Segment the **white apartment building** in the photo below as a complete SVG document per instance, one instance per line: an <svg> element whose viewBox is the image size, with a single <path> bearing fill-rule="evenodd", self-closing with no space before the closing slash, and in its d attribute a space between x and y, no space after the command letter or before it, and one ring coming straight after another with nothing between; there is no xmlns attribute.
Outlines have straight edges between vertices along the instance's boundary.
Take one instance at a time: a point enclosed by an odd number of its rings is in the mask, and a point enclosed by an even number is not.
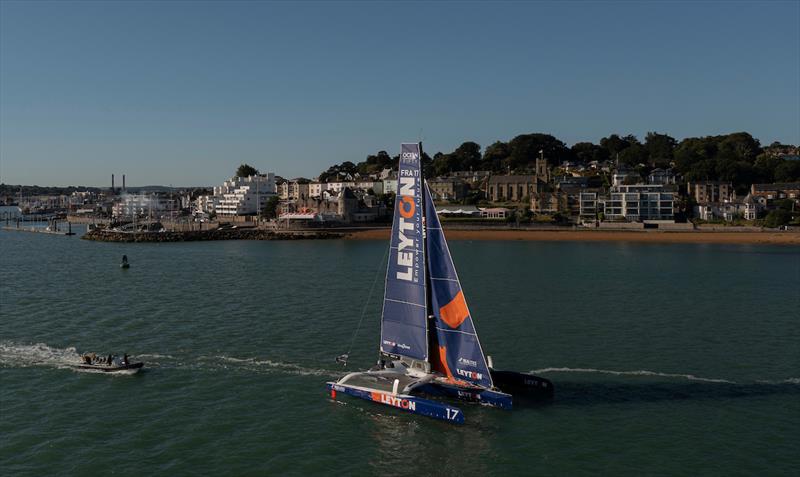
<svg viewBox="0 0 800 477"><path fill-rule="evenodd" d="M337 192L339 192L345 188L349 188L351 189L355 188L356 182L352 180L348 180L344 181L333 181L327 183L327 190Z"/></svg>
<svg viewBox="0 0 800 477"><path fill-rule="evenodd" d="M308 184L309 187L308 194L309 197L321 197L323 191L327 190L327 183L317 182L319 181L315 181Z"/></svg>
<svg viewBox="0 0 800 477"><path fill-rule="evenodd" d="M674 192L663 192L663 185L634 184L636 185L624 185L612 186L608 197L605 202L604 209L605 220L621 220L634 221L657 220L674 220Z"/></svg>
<svg viewBox="0 0 800 477"><path fill-rule="evenodd" d="M396 171L390 171L383 180L383 193L386 194L390 193L397 194L397 186L398 180Z"/></svg>
<svg viewBox="0 0 800 477"><path fill-rule="evenodd" d="M383 194L383 180L375 180L367 178L363 179L357 179L355 183L355 188L367 191L369 191L371 188L375 194Z"/></svg>
<svg viewBox="0 0 800 477"><path fill-rule="evenodd" d="M178 205L176 200L170 197L159 194L152 193L148 194L129 194L125 193L112 205L112 216L117 217L150 216L154 218L159 218L164 215L172 212L178 210Z"/></svg>
<svg viewBox="0 0 800 477"><path fill-rule="evenodd" d="M263 209L270 197L275 196L277 192L274 173L267 173L244 177L234 177L224 182L222 186L214 187L214 194L216 198L215 211L218 215L228 216L241 215L254 215Z"/></svg>

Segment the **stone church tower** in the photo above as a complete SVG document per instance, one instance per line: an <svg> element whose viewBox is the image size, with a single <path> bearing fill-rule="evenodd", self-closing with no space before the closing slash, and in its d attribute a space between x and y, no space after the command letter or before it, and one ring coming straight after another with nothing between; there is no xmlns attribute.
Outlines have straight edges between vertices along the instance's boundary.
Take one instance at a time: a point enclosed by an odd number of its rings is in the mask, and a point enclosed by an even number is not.
<svg viewBox="0 0 800 477"><path fill-rule="evenodd" d="M535 174L538 180L548 183L550 178L549 177L549 173L547 165L547 161L542 156L536 159L535 164Z"/></svg>

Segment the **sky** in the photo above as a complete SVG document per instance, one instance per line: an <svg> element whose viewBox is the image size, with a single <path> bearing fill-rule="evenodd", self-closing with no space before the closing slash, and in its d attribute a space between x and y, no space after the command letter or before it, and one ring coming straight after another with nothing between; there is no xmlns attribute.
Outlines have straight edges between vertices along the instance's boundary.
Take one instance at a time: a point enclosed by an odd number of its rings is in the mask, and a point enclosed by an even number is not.
<svg viewBox="0 0 800 477"><path fill-rule="evenodd" d="M209 186L221 184L242 162L285 177L314 177L334 163L360 161L382 149L397 155L401 143L421 140L427 153L449 152L467 140L484 146L532 131L552 134L568 144L598 140L612 133L644 135L651 130L681 138L747 131L766 144L776 141L800 145L800 1L522 2L68 2L20 2L0 0L0 182L11 184L110 186L110 174L127 175L127 185Z"/></svg>

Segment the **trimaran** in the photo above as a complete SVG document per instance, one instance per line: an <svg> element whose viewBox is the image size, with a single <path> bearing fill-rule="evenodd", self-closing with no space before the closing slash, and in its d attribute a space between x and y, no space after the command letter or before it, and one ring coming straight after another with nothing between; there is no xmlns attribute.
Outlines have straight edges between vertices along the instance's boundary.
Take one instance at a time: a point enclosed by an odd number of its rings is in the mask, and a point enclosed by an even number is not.
<svg viewBox="0 0 800 477"><path fill-rule="evenodd" d="M444 401L432 400L428 396L451 397L504 409L512 409L513 397L552 397L553 391L552 382L526 373L493 370L491 356L487 361L478 338L427 183L422 178L421 143L402 144L399 162L398 181L383 304L380 344L380 357L377 365L368 371L349 373L337 381L327 383L332 397L338 392L423 415L456 423L464 423L464 412Z"/></svg>

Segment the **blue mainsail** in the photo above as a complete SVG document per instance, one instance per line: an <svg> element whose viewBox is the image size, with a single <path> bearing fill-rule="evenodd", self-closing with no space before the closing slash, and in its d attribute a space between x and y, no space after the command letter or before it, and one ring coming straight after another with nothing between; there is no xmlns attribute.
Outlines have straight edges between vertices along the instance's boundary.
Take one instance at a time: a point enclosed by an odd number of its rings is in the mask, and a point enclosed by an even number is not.
<svg viewBox="0 0 800 477"><path fill-rule="evenodd" d="M383 305L380 348L382 352L426 361L428 357L426 283L426 275L423 235L422 176L420 143L412 144L402 144L399 164L398 183L385 287L385 293Z"/></svg>
<svg viewBox="0 0 800 477"><path fill-rule="evenodd" d="M492 379L469 312L463 293L427 183L424 183L427 254L431 295L431 305L435 318L436 336L438 340L438 348L431 351L437 355L431 357L431 362L451 380L460 380L486 387L493 387Z"/></svg>

